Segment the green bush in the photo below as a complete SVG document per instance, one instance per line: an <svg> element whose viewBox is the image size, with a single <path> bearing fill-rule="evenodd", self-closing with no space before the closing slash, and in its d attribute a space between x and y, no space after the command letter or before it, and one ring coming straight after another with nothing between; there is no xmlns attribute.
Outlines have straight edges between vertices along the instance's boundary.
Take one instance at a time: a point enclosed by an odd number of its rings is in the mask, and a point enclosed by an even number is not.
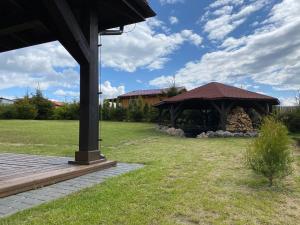
<svg viewBox="0 0 300 225"><path fill-rule="evenodd" d="M126 120L127 114L126 109L122 107L120 103L119 102L118 100L115 104L110 107L110 116L111 120L116 121L122 121Z"/></svg>
<svg viewBox="0 0 300 225"><path fill-rule="evenodd" d="M6 104L8 105L2 104L4 105L0 105L0 119L14 119L16 116L16 109L14 105L12 104Z"/></svg>
<svg viewBox="0 0 300 225"><path fill-rule="evenodd" d="M55 108L54 111L53 119L58 120L78 120L79 118L80 112L80 106L78 102L75 102L71 103L65 103L63 106Z"/></svg>
<svg viewBox="0 0 300 225"><path fill-rule="evenodd" d="M14 104L14 105L16 112L16 117L17 119L21 119L32 120L36 118L38 114L38 111L35 105L31 104L30 100L26 97L23 99L17 100Z"/></svg>
<svg viewBox="0 0 300 225"><path fill-rule="evenodd" d="M149 109L147 122L158 122L159 118L159 110L156 108L150 106Z"/></svg>
<svg viewBox="0 0 300 225"><path fill-rule="evenodd" d="M144 117L144 103L142 98L140 97L137 99L133 99L129 101L128 114L128 119L133 122L139 122L143 121Z"/></svg>
<svg viewBox="0 0 300 225"><path fill-rule="evenodd" d="M290 132L300 132L300 109L290 112L277 113L276 118L283 122L286 125Z"/></svg>
<svg viewBox="0 0 300 225"><path fill-rule="evenodd" d="M290 141L288 136L288 132L286 128L282 123L277 121L271 117L267 117L263 122L260 132L260 136L252 142L246 152L246 163L248 167L258 174L265 176L269 181L271 187L275 178L283 178L288 175L292 173L292 152L289 146Z"/></svg>

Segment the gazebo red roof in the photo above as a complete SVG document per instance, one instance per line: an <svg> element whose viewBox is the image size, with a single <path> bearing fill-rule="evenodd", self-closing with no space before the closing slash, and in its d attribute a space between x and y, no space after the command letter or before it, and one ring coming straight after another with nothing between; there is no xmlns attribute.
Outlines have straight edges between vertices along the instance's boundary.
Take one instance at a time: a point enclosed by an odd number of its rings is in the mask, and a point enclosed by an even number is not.
<svg viewBox="0 0 300 225"><path fill-rule="evenodd" d="M189 91L165 100L157 104L157 106L169 103L173 103L185 101L190 100L225 100L223 99L248 100L267 101L271 103L279 104L279 99L269 96L249 91L239 88L223 84L216 82L212 82L207 84Z"/></svg>

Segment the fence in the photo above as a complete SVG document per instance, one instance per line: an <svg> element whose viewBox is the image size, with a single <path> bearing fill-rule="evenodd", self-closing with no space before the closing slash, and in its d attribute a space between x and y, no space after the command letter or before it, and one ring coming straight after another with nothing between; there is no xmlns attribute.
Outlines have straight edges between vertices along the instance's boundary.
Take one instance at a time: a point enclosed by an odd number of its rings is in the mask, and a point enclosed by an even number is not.
<svg viewBox="0 0 300 225"><path fill-rule="evenodd" d="M300 109L300 106L275 106L275 109L274 110L279 113L293 112L299 109Z"/></svg>

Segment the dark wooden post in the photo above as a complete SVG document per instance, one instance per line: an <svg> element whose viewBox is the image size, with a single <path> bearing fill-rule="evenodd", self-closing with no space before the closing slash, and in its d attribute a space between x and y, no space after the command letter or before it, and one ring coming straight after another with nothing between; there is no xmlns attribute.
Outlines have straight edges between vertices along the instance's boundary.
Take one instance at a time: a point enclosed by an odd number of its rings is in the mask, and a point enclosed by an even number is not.
<svg viewBox="0 0 300 225"><path fill-rule="evenodd" d="M69 163L84 164L90 164L100 162L104 160L99 151L99 101L98 90L99 86L98 61L99 60L98 41L99 28L98 17L96 11L96 4L93 6L94 1L87 1L86 5L82 7L81 23L78 22L69 4L66 0L42 0L43 3L49 15L51 27L54 32L58 31L59 37L58 39L79 64L80 66L80 120L79 143L79 150L75 154L75 161Z"/></svg>
<svg viewBox="0 0 300 225"><path fill-rule="evenodd" d="M224 102L221 103L220 114L220 129L222 130L226 130L227 113L227 111L225 109Z"/></svg>
<svg viewBox="0 0 300 225"><path fill-rule="evenodd" d="M99 147L99 98L98 94L99 86L98 59L99 61L98 40L98 18L96 13L93 8L88 8L86 11L86 15L84 15L84 21L82 25L83 33L85 36L90 48L90 61L87 63L82 63L80 66L80 122L79 145L79 151L75 155L75 162L82 164L88 164L99 161L103 158L100 154Z"/></svg>
<svg viewBox="0 0 300 225"><path fill-rule="evenodd" d="M226 130L226 126L228 113L230 111L234 104L234 102L230 103L226 108L225 103L226 102L221 102L221 106L218 106L216 103L212 102L211 103L216 110L218 111L219 115L219 129L224 130Z"/></svg>
<svg viewBox="0 0 300 225"><path fill-rule="evenodd" d="M170 107L169 111L170 111L171 126L175 128L176 128L176 121L180 114L184 109L183 108L183 103L180 103L180 104L176 106L172 104Z"/></svg>

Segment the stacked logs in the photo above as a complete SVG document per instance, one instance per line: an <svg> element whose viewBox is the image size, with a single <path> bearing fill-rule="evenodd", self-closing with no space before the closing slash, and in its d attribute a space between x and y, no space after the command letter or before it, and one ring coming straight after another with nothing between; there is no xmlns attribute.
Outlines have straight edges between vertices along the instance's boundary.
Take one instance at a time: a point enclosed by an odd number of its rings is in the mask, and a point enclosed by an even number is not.
<svg viewBox="0 0 300 225"><path fill-rule="evenodd" d="M230 132L248 132L253 131L253 125L251 120L249 116L242 107L235 107L235 108L231 110L231 111L228 115L227 119L226 130Z"/></svg>

